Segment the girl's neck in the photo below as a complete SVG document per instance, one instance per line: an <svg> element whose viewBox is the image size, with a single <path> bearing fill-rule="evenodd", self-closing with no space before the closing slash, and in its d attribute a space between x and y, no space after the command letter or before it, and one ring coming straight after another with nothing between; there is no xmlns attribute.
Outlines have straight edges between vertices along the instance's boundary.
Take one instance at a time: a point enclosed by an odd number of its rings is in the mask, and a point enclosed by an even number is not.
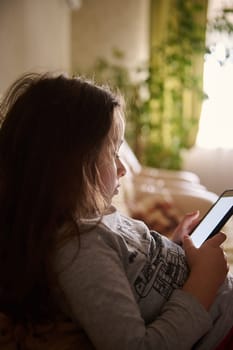
<svg viewBox="0 0 233 350"><path fill-rule="evenodd" d="M86 215L83 215L81 219L84 220L94 220L99 219L104 216L107 215L111 214L116 210L115 207L110 204L110 205L101 212L86 213Z"/></svg>

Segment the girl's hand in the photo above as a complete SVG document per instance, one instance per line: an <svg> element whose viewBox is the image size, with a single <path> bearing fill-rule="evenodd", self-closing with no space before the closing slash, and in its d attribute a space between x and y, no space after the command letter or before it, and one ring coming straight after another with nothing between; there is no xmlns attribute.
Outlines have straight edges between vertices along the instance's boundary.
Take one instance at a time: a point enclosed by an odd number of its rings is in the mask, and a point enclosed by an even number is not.
<svg viewBox="0 0 233 350"><path fill-rule="evenodd" d="M223 283L229 269L227 263L223 250L220 246L226 239L226 235L220 232L208 240L198 249L194 246L190 237L186 236L184 237L183 244L190 270L190 275L183 288L186 291L193 295L201 302L204 307L208 310L212 304L215 298L217 292L222 283Z"/></svg>
<svg viewBox="0 0 233 350"><path fill-rule="evenodd" d="M199 211L194 211L196 212L189 213L185 215L173 233L172 237L172 241L173 241L178 244L182 245L183 243L184 237L185 235L189 235L192 230L199 222Z"/></svg>

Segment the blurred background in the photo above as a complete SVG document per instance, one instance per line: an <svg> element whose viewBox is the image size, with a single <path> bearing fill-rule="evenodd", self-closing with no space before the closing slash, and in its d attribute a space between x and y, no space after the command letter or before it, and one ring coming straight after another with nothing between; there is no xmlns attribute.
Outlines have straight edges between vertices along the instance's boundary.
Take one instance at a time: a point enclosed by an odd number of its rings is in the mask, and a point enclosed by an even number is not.
<svg viewBox="0 0 233 350"><path fill-rule="evenodd" d="M209 190L219 194L227 188L233 188L233 11L233 1L220 0L50 0L0 0L0 94L3 94L9 85L24 72L33 71L43 71L66 72L70 75L77 74L85 75L98 81L111 84L115 88L119 88L125 95L127 106L126 118L127 122L126 139L137 158L141 164L158 168L189 170L195 172Z"/></svg>

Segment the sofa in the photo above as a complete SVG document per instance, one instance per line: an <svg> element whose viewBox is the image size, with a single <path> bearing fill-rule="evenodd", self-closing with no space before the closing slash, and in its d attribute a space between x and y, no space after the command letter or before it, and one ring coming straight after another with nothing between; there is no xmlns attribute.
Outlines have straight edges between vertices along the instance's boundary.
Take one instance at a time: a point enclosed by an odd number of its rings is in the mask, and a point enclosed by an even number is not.
<svg viewBox="0 0 233 350"><path fill-rule="evenodd" d="M156 230L165 235L169 236L184 215L189 212L199 210L201 218L206 213L212 204L216 201L218 197L215 193L208 191L208 189L200 183L199 177L194 173L189 171L160 169L142 166L128 144L124 142L120 150L120 156L127 170L126 175L120 180L121 188L118 195L113 198L113 203L121 212L134 218L143 220L152 229Z"/></svg>

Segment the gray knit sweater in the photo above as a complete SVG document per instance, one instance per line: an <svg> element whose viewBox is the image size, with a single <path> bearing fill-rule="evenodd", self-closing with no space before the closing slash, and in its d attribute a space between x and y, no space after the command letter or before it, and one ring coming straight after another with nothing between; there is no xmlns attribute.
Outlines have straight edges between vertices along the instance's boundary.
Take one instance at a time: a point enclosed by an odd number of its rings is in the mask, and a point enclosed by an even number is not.
<svg viewBox="0 0 233 350"><path fill-rule="evenodd" d="M123 216L113 208L111 212L103 217L101 223L96 224L96 219L83 221L83 233L80 239L80 247L78 253L78 240L74 238L64 245L57 253L55 261L55 266L63 293L59 297L59 302L64 312L80 324L86 332L96 349L107 350L191 349L196 342L195 349L213 349L228 331L233 323L233 288L232 277L228 278L221 289L214 305L208 314L195 298L180 289L188 276L188 269L183 249L179 246L157 233L150 231L144 223Z"/></svg>

